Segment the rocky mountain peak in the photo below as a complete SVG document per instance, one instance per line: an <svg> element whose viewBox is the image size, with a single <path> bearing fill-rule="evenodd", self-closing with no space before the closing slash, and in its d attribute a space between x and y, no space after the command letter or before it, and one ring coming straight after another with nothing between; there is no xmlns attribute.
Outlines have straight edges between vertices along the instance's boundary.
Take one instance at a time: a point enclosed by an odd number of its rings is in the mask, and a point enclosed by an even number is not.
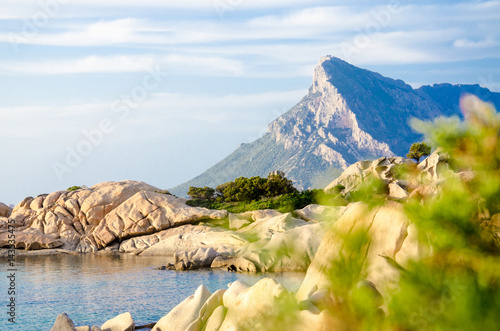
<svg viewBox="0 0 500 331"><path fill-rule="evenodd" d="M333 56L323 56L314 71L312 84L307 95L296 105L271 123L266 134L254 142L242 145L233 153L198 177L171 190L173 194L184 195L190 186L215 186L242 176L249 177L258 175L265 177L270 171L279 170L284 171L287 177L293 180L297 188L324 187L350 165L362 160L370 160L397 155L404 156L413 142L421 141L422 137L409 126L410 119L414 117L424 120L431 120L439 116L461 115L458 106L460 96L464 93L476 94L485 101L489 101L500 107L500 94L474 85L459 85L441 84L414 89L403 81L385 77L381 74L357 67Z"/></svg>
<svg viewBox="0 0 500 331"><path fill-rule="evenodd" d="M269 131L279 144L283 144L286 150L305 147L329 165L344 169L355 160L362 158L376 158L383 155L390 156L394 154L386 143L377 141L368 133L360 128L356 114L350 108L345 98L332 83L332 73L331 66L339 67L349 65L339 59L329 56L321 58L314 72L313 82L308 95L294 108L273 122L269 127Z"/></svg>

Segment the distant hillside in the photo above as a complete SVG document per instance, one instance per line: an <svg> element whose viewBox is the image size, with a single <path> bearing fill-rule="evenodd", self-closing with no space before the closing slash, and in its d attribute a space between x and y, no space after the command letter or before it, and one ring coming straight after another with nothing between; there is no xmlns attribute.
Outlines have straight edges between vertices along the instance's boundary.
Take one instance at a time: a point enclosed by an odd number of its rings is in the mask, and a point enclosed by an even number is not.
<svg viewBox="0 0 500 331"><path fill-rule="evenodd" d="M307 95L296 105L269 125L268 131L264 136L249 144L243 144L230 155L197 177L170 190L174 194L184 196L190 186L208 186L213 187L241 176L266 176L270 171L283 170L299 189L315 187L323 187L348 166L360 160L374 159L383 156L404 156L412 143L421 140L421 136L411 129L408 122L412 117L427 120L440 116L461 115L458 107L460 96L465 93L475 94L500 107L500 93L495 93L476 85L462 85L440 84L414 89L401 80L395 80L370 71L353 66L335 57L328 56L322 58L315 69L313 83Z"/></svg>

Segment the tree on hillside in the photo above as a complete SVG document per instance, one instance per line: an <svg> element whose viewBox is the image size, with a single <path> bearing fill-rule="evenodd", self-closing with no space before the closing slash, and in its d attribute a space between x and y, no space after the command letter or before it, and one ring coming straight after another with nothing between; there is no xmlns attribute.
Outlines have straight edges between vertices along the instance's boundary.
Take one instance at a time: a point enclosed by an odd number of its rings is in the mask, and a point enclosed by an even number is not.
<svg viewBox="0 0 500 331"><path fill-rule="evenodd" d="M213 199L215 194L215 189L206 186L202 188L200 187L190 187L188 193L189 196L193 199Z"/></svg>
<svg viewBox="0 0 500 331"><path fill-rule="evenodd" d="M240 177L231 182L224 183L218 186L215 191L218 200L228 202L239 202L259 200L263 198L270 198L286 194L299 192L293 185L292 181L287 179L282 172L273 172L266 178L255 176L250 178Z"/></svg>
<svg viewBox="0 0 500 331"><path fill-rule="evenodd" d="M264 187L265 191L265 197L272 197L285 194L299 192L293 185L292 181L286 178L282 173L272 173L268 175L267 181Z"/></svg>
<svg viewBox="0 0 500 331"><path fill-rule="evenodd" d="M407 155L408 158L416 160L417 163L419 163L420 158L423 157L430 155L431 151L431 147L426 144L426 143L422 142L420 143L414 143L411 145L409 153Z"/></svg>

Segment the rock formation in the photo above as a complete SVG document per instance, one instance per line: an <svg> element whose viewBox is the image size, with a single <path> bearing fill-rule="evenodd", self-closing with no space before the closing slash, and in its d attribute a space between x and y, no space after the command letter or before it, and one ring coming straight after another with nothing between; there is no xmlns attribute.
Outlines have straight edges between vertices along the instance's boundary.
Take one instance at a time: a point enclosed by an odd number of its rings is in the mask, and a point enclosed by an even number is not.
<svg viewBox="0 0 500 331"><path fill-rule="evenodd" d="M0 246L7 247L7 219L15 226L16 248L24 248L30 250L59 247L84 253L99 250L115 242L121 242L129 238L153 233L187 224L198 223L203 220L224 219L228 213L224 211L211 211L207 209L190 207L184 204L184 200L166 194L158 193L159 189L141 182L125 181L102 183L89 188L72 191L60 191L49 194L26 198L15 207L9 217L0 219Z"/></svg>
<svg viewBox="0 0 500 331"><path fill-rule="evenodd" d="M9 217L12 211L12 209L11 207L4 204L5 203L0 202L0 217Z"/></svg>
<svg viewBox="0 0 500 331"><path fill-rule="evenodd" d="M283 214L275 210L260 210L237 214L229 214L225 211L187 206L184 199L161 193L159 189L144 183L129 181L101 183L95 186L74 191L60 191L49 194L26 198L16 206L8 218L0 218L0 247L9 247L8 221L14 225L15 248L29 250L45 250L52 254L56 248L63 252L87 253L105 251L142 255L154 255L165 256L172 265L163 267L180 270L204 268L230 268L236 271L263 271L306 270L313 257L326 230L326 224L339 218L346 207L309 206L294 213L300 218L293 217L291 213ZM280 251L278 255L268 252Z"/></svg>
<svg viewBox="0 0 500 331"><path fill-rule="evenodd" d="M447 157L437 150L428 157L423 160L417 165L411 160L400 157L383 157L373 161L360 161L350 166L337 178L325 187L325 191L330 192L337 187L342 189L340 193L348 195L362 188L363 184L370 184L372 180L377 180L383 186L380 190L384 191L389 198L400 201L404 201L411 196L429 197L438 195L440 183L445 179L447 174L466 177L471 175L466 171L455 174L449 170L448 161Z"/></svg>

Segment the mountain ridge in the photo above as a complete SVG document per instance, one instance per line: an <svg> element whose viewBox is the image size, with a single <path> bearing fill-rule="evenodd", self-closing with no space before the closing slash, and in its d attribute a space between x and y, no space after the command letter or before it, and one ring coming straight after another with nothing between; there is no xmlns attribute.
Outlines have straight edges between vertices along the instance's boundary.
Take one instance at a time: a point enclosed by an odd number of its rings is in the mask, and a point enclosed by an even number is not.
<svg viewBox="0 0 500 331"><path fill-rule="evenodd" d="M184 196L190 186L208 186L213 187L238 177L265 176L272 171L281 170L290 178L299 189L325 186L350 165L360 160L373 159L383 156L405 155L412 143L422 139L421 135L412 130L408 122L413 116L422 120L430 120L440 116L461 115L459 108L459 97L465 93L478 94L498 107L500 103L500 93L492 92L477 85L452 85L448 83L428 85L415 89L401 80L389 78L375 72L356 67L342 60L332 56L323 56L314 70L313 82L308 94L292 108L269 124L267 133L253 142L241 145L232 153L197 177L170 190L173 194Z"/></svg>

